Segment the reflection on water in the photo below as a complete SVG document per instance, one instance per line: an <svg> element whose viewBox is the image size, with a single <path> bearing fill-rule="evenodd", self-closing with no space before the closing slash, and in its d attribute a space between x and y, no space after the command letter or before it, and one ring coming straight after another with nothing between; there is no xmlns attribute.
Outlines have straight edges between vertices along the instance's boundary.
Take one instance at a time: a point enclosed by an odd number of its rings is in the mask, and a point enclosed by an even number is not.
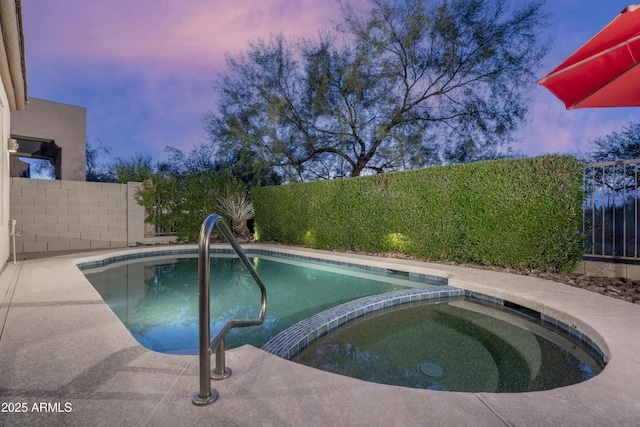
<svg viewBox="0 0 640 427"><path fill-rule="evenodd" d="M86 271L85 275L136 339L147 348L163 352L196 354L198 350L198 282L196 257L161 261L145 261ZM266 286L268 298L267 313L263 325L232 329L224 343L229 349L248 343L259 347L278 333L301 320L333 306L361 297L406 288L401 285L386 283L381 275L379 280L362 277L370 275L352 273L341 274L311 265L302 266L260 258L253 258L254 265ZM260 308L260 290L242 264L237 258L211 258L211 335L229 320L257 318Z"/></svg>

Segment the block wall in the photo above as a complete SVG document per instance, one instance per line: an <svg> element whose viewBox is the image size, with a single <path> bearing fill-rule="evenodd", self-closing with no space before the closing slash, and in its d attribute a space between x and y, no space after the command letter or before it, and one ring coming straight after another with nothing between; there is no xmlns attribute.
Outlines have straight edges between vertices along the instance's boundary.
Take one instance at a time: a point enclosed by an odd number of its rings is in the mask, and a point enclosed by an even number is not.
<svg viewBox="0 0 640 427"><path fill-rule="evenodd" d="M138 183L119 184L56 180L44 180L21 178L11 178L10 199L10 218L17 220L16 230L21 234L16 240L16 252L66 251L71 250L126 247L145 242L144 231L144 208L138 205L134 197Z"/></svg>

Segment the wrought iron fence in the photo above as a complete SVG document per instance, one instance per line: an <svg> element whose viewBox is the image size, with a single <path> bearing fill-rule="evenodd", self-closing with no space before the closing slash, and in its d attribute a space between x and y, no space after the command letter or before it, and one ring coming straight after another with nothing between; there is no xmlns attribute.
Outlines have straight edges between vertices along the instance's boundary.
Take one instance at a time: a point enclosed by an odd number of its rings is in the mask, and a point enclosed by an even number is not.
<svg viewBox="0 0 640 427"><path fill-rule="evenodd" d="M587 164L585 168L584 179L585 198L583 208L583 229L586 239L587 248L586 255L590 257L608 259L612 258L634 260L639 259L640 247L638 236L639 231L638 222L639 217L638 194L639 184L638 180L640 159L635 159Z"/></svg>
<svg viewBox="0 0 640 427"><path fill-rule="evenodd" d="M162 213L161 208L157 205L147 211L147 215L152 217L151 223L153 227L152 235L157 236L171 236L176 235L175 223L168 227L161 226L158 219Z"/></svg>
<svg viewBox="0 0 640 427"><path fill-rule="evenodd" d="M172 226L168 228L160 226L156 221L155 226L155 231L154 235L157 236L172 236L176 235L176 231L175 226Z"/></svg>

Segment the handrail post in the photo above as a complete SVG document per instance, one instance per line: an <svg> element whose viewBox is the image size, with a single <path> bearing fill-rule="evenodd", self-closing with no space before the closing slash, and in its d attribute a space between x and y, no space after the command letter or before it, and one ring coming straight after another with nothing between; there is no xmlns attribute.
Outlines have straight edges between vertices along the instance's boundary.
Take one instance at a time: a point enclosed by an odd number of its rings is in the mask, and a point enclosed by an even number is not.
<svg viewBox="0 0 640 427"><path fill-rule="evenodd" d="M266 313L266 289L261 279L229 229L219 215L213 214L208 216L202 225L200 234L198 256L199 313L199 361L200 391L193 395L192 402L198 406L203 406L214 402L218 397L217 391L211 388L211 379L219 380L229 377L232 373L231 369L225 366L225 350L224 339L226 335L232 328L263 324ZM261 294L261 308L257 319L241 320L230 320L217 332L212 340L210 336L210 293L209 289L210 275L210 266L209 253L210 237L213 227L217 224L221 232L237 254L260 288ZM212 373L210 365L211 349L215 349L216 355L216 369Z"/></svg>
<svg viewBox="0 0 640 427"><path fill-rule="evenodd" d="M225 358L225 348L224 339L220 341L215 351L216 357L215 370L211 372L211 379L216 380L220 380L224 379L228 377L232 374L231 368L226 367Z"/></svg>
<svg viewBox="0 0 640 427"><path fill-rule="evenodd" d="M211 403L218 399L218 394L216 390L211 388L210 365L210 293L209 289L210 275L209 252L210 235L218 215L211 215L203 222L200 234L198 256L199 305L199 369L200 389L199 393L194 394L192 401L195 405L203 406Z"/></svg>

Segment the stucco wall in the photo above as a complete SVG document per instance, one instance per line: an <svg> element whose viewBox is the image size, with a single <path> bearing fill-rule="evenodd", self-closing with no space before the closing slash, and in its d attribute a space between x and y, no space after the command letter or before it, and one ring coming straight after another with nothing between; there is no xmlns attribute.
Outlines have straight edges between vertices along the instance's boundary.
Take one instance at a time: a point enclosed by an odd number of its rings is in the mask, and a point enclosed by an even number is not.
<svg viewBox="0 0 640 427"><path fill-rule="evenodd" d="M11 135L28 139L53 140L61 149L62 154L61 171L61 179L72 181L86 181L86 108L39 99L31 98L23 110L14 112L11 116Z"/></svg>
<svg viewBox="0 0 640 427"><path fill-rule="evenodd" d="M138 205L134 198L135 190L140 184L136 183L121 184L17 178L11 178L10 197L10 217L17 220L17 229L21 234L16 240L16 249L18 253L29 252L75 250L134 246L139 243L145 243L144 232L144 208Z"/></svg>
<svg viewBox="0 0 640 427"><path fill-rule="evenodd" d="M8 100L4 89L0 84L0 199L1 203L0 208L0 273L10 253L9 248L10 241L9 236L9 228L8 228L10 212L9 207L10 182L9 173L9 155L7 151L7 145L10 134L9 130L10 124L10 110L8 104Z"/></svg>

